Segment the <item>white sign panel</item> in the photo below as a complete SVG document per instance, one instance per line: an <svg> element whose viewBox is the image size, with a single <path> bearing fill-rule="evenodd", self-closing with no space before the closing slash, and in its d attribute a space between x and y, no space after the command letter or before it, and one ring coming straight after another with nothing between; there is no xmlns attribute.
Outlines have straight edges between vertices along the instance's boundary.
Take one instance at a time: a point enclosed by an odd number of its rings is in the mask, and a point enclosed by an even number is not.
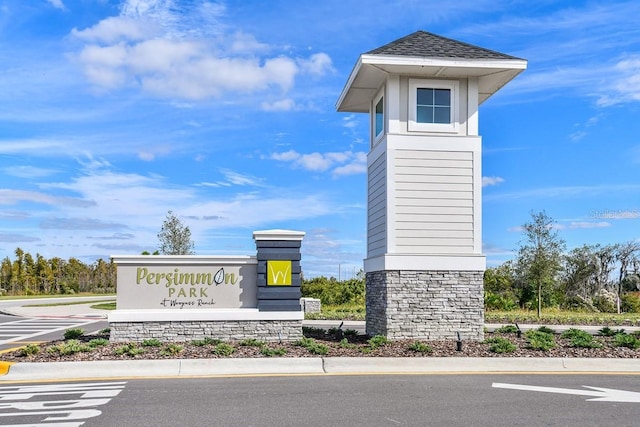
<svg viewBox="0 0 640 427"><path fill-rule="evenodd" d="M117 309L208 309L251 308L257 307L256 267L257 263L255 257L217 257L195 256L113 256L114 261L117 265Z"/></svg>

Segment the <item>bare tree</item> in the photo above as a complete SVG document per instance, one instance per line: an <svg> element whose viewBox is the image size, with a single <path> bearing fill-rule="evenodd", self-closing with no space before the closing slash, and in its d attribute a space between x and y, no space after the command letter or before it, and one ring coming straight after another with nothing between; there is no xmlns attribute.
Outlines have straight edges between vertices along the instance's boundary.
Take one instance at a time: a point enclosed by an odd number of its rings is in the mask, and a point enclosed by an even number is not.
<svg viewBox="0 0 640 427"><path fill-rule="evenodd" d="M194 254L194 244L191 238L191 233L189 227L183 225L179 218L170 210L167 214L162 226L161 230L157 235L160 242L159 250L161 254L168 255L190 255Z"/></svg>

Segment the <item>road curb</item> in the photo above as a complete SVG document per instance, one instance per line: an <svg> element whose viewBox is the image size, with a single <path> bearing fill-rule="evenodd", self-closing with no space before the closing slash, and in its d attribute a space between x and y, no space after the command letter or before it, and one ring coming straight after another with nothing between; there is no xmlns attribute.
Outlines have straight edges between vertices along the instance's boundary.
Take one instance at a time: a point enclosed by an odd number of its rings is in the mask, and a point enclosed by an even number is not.
<svg viewBox="0 0 640 427"><path fill-rule="evenodd" d="M453 357L437 358L329 357L325 358L306 358L186 359L117 361L60 362L40 363L16 363L2 362L0 368L5 367L8 372L0 377L0 381L43 380L67 380L89 378L143 378L262 375L340 375L377 374L498 373L630 373L640 374L640 362L636 359L575 358L468 358Z"/></svg>

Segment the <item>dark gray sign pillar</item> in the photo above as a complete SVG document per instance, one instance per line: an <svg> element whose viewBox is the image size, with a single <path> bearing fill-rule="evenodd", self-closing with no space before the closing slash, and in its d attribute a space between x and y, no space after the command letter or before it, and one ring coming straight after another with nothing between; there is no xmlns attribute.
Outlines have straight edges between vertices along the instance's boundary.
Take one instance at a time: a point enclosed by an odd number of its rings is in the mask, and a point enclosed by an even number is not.
<svg viewBox="0 0 640 427"><path fill-rule="evenodd" d="M301 295L301 267L300 263L301 257L301 245L305 232L282 230L255 231L253 235L257 249L257 308L261 311L301 311L300 299Z"/></svg>

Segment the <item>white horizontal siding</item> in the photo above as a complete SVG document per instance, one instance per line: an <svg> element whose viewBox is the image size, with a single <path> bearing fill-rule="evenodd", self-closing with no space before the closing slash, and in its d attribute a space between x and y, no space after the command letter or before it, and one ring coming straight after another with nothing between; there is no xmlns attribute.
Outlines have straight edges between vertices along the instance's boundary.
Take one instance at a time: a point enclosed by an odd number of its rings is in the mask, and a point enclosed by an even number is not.
<svg viewBox="0 0 640 427"><path fill-rule="evenodd" d="M380 255L386 253L387 239L387 211L386 207L387 199L387 191L386 184L387 180L386 161L386 156L382 155L368 167L368 210L367 243L367 256L370 257Z"/></svg>
<svg viewBox="0 0 640 427"><path fill-rule="evenodd" d="M396 150L394 174L395 188L395 213L394 226L396 252L409 254L472 253L474 249L474 181L474 161L472 152L413 150Z"/></svg>

